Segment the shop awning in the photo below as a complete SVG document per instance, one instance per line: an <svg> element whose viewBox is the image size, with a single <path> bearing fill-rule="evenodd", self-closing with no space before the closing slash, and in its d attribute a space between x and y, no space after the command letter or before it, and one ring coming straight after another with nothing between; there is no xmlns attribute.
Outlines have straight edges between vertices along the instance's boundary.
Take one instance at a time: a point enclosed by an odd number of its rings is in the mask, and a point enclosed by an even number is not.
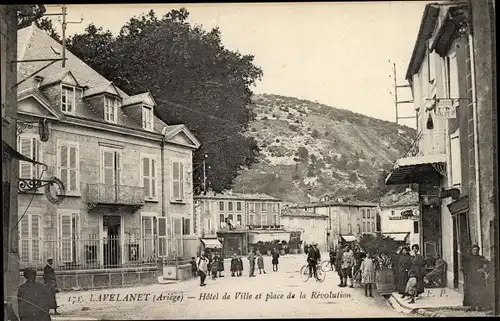
<svg viewBox="0 0 500 321"><path fill-rule="evenodd" d="M2 141L2 147L4 155L8 155L13 158L22 161L24 161L43 166L47 167L47 165L43 163L34 160L19 153L18 151L3 140Z"/></svg>
<svg viewBox="0 0 500 321"><path fill-rule="evenodd" d="M430 155L410 157L401 158L396 161L390 173L385 180L386 185L406 184L415 183L420 183L438 174L444 175L446 163L446 154L437 154L435 155ZM442 171L439 170L441 166Z"/></svg>
<svg viewBox="0 0 500 321"><path fill-rule="evenodd" d="M206 248L222 248L222 245L218 239L201 239Z"/></svg>
<svg viewBox="0 0 500 321"><path fill-rule="evenodd" d="M409 234L409 232L406 232L402 233L383 233L384 238L385 237L389 237L393 239L394 241L401 242L406 240L406 238Z"/></svg>
<svg viewBox="0 0 500 321"><path fill-rule="evenodd" d="M349 242L353 242L357 241L357 238L355 236L351 235L341 235L341 237L344 241Z"/></svg>

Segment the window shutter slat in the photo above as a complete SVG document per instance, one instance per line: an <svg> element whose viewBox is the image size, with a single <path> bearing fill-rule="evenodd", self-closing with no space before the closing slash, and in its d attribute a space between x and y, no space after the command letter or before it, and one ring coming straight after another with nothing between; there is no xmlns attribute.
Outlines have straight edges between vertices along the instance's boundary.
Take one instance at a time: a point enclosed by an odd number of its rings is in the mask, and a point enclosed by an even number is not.
<svg viewBox="0 0 500 321"><path fill-rule="evenodd" d="M121 183L122 170L121 165L121 155L119 152L115 152L115 158L116 166L115 164L116 172L116 180L115 184L118 185L122 184Z"/></svg>
<svg viewBox="0 0 500 321"><path fill-rule="evenodd" d="M23 155L30 158L33 158L32 153L32 140L28 138L22 137L20 137L19 142L19 152ZM29 179L34 177L32 177L33 167L34 165L28 162L22 161L20 161L19 164L20 168L19 169L19 174L21 178L25 178Z"/></svg>

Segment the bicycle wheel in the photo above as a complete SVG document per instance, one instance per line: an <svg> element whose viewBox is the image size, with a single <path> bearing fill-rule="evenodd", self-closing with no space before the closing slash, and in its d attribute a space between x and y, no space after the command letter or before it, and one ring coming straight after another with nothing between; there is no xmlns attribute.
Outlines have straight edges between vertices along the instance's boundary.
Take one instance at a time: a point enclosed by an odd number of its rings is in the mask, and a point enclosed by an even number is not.
<svg viewBox="0 0 500 321"><path fill-rule="evenodd" d="M327 273L326 272L331 270L330 264L329 260L326 260L321 262L320 267L323 271L323 272Z"/></svg>
<svg viewBox="0 0 500 321"><path fill-rule="evenodd" d="M307 282L309 279L309 269L308 265L304 265L300 270L301 279L303 282Z"/></svg>
<svg viewBox="0 0 500 321"><path fill-rule="evenodd" d="M324 281L326 276L326 272L320 267L319 269L318 267L317 273L318 281L322 282Z"/></svg>

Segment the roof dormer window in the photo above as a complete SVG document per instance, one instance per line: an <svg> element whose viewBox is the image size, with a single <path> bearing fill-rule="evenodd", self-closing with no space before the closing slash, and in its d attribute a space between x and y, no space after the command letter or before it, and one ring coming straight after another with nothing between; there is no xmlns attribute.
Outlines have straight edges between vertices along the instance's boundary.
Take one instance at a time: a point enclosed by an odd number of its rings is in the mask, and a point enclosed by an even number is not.
<svg viewBox="0 0 500 321"><path fill-rule="evenodd" d="M153 109L152 107L143 105L142 108L142 125L143 129L150 130L150 131L153 130Z"/></svg>
<svg viewBox="0 0 500 321"><path fill-rule="evenodd" d="M64 85L62 85L61 96L61 111L64 113L73 114L75 113L76 97L76 88L72 86Z"/></svg>
<svg viewBox="0 0 500 321"><path fill-rule="evenodd" d="M116 123L117 121L117 115L118 111L119 101L117 98L106 96L104 96L104 102L105 106L104 111L105 115L105 120L109 122Z"/></svg>

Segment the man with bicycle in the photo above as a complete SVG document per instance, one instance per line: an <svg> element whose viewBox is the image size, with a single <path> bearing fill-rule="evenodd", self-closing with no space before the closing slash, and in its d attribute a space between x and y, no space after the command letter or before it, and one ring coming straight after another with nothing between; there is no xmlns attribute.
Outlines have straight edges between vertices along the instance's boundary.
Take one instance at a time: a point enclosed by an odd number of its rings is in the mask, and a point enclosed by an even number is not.
<svg viewBox="0 0 500 321"><path fill-rule="evenodd" d="M309 250L307 256L307 260L309 268L309 277L312 277L312 274L318 281L317 268L318 263L321 259L321 255L319 250L317 247L317 243L313 243L313 246L309 248Z"/></svg>

